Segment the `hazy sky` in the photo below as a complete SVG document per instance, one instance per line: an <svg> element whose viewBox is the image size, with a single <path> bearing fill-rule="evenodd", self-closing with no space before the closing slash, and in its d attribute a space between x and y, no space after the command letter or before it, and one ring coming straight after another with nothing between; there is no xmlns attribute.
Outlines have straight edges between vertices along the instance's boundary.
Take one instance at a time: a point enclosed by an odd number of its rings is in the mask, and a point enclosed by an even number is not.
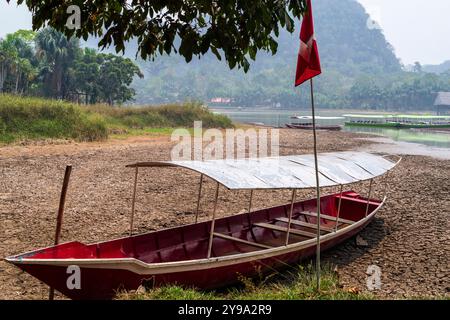
<svg viewBox="0 0 450 320"><path fill-rule="evenodd" d="M422 64L438 64L450 59L450 0L356 0L365 6L367 12L376 20L383 29L387 40L394 46L396 54L406 65L419 60ZM19 29L31 28L31 16L24 5L17 7L14 0L8 5L5 0L0 0L0 37Z"/></svg>
<svg viewBox="0 0 450 320"><path fill-rule="evenodd" d="M390 43L394 46L396 54L404 63L409 64L419 60L422 64L439 64L446 60L450 60L450 0L358 0L366 9L373 19L377 21L382 28L385 36Z"/></svg>

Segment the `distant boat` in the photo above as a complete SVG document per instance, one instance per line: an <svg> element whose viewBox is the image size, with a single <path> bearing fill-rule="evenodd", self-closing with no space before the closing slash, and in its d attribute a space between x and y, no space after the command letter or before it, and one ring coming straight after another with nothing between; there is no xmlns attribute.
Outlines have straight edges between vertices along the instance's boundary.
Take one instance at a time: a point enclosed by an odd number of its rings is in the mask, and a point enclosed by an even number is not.
<svg viewBox="0 0 450 320"><path fill-rule="evenodd" d="M321 130L326 130L337 131L342 129L342 126L335 124L337 121L345 119L344 117L328 117L316 116L315 118L318 123L316 123L316 129ZM291 123L286 124L286 127L294 129L312 130L313 128L312 120L312 116L292 116L291 119L292 119Z"/></svg>
<svg viewBox="0 0 450 320"><path fill-rule="evenodd" d="M346 118L345 124L347 126L353 126L376 127L385 128L404 129L415 128L419 129L421 128L425 129L426 128L437 129L450 128L450 116L413 115L390 115L360 114L348 114L343 116Z"/></svg>
<svg viewBox="0 0 450 320"><path fill-rule="evenodd" d="M256 126L267 126L265 123L261 122L246 122L243 124L245 124ZM271 127L270 125L269 127Z"/></svg>

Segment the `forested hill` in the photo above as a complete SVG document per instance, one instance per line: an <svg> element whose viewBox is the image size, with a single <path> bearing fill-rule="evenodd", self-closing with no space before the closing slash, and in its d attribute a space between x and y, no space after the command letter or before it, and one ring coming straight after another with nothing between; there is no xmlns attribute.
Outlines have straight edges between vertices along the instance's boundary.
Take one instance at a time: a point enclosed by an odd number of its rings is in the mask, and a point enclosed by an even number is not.
<svg viewBox="0 0 450 320"><path fill-rule="evenodd" d="M431 109L437 91L450 91L450 73L430 74L421 69L411 73L404 71L391 46L385 39L382 30L373 27L363 7L355 0L313 0L316 33L323 72L315 81L316 102L319 107L334 108L390 109L407 110ZM279 106L283 108L294 108L309 107L309 89L308 84L296 89L293 86L299 42L299 22L294 33L282 32L278 39L278 53L274 56L259 52L247 75L241 70L230 70L224 61L219 61L211 54L187 63L179 56L159 57L154 61L138 62L146 78L133 82L136 93L136 104L157 104L193 99L203 101L211 105L211 100L215 98L226 98L221 101L230 101L229 105L246 107L265 106ZM132 45L127 48L127 54L134 56L135 51Z"/></svg>
<svg viewBox="0 0 450 320"><path fill-rule="evenodd" d="M299 23L294 33L282 32L279 37L278 53L274 56L260 52L246 75L242 70L229 70L224 61L219 61L211 54L187 64L181 57L158 57L155 61L139 62L146 78L135 82L136 103L159 103L186 99L190 98L208 101L215 97L232 98L235 104L245 106L266 105L275 105L279 103L284 107L298 107L300 103L307 106L306 94L302 94L298 97L299 90L294 90L293 81L299 44ZM379 29L368 29L367 22L369 17L362 6L354 0L317 0L313 2L315 18L316 34L323 67L323 75L317 78L318 103L327 107L339 107L336 97L344 97L350 89L356 78L364 74L377 75L400 72L401 65ZM134 48L128 48L128 53L132 54Z"/></svg>

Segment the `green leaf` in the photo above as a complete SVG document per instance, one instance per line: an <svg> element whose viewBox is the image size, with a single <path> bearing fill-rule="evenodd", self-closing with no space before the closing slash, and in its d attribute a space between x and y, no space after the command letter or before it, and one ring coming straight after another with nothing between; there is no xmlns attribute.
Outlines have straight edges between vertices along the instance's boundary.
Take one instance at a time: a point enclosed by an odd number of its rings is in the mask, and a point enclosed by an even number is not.
<svg viewBox="0 0 450 320"><path fill-rule="evenodd" d="M212 46L210 48L212 52L217 58L219 60L221 60L221 56L219 52L216 47Z"/></svg>

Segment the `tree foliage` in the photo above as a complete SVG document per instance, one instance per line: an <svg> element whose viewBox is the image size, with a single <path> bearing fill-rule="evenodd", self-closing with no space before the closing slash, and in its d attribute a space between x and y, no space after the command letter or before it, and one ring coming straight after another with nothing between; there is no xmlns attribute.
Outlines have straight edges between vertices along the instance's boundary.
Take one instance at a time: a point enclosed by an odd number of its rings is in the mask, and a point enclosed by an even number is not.
<svg viewBox="0 0 450 320"><path fill-rule="evenodd" d="M6 92L18 94L37 95L46 97L90 103L105 102L109 104L122 103L132 99L135 93L134 89L129 87L135 76L142 77L140 70L129 58L103 53L98 53L93 49L81 49L77 38L69 38L52 28L46 28L36 33L24 30L20 30L13 34L8 34L5 39L0 39L0 92Z"/></svg>
<svg viewBox="0 0 450 320"><path fill-rule="evenodd" d="M20 30L12 34L8 34L5 39L0 41L0 92L4 91L8 91L16 93L22 93L28 89L31 81L35 78L37 61L34 56L32 44L35 35L33 32L25 30Z"/></svg>
<svg viewBox="0 0 450 320"><path fill-rule="evenodd" d="M299 18L306 9L306 0L259 0L255 1L241 0L158 0L153 1L135 0L128 1L118 0L107 1L99 0L88 1L76 0L71 1L51 0L47 1L25 0L18 0L18 4L25 3L33 14L33 29L39 29L47 24L69 36L75 35L86 40L90 36L101 37L99 45L103 47L113 45L117 52L124 51L126 42L132 39L137 39L138 45L137 50L143 60L161 54L175 52L184 57L188 63L195 56L201 56L210 51L220 60L224 56L230 68L241 67L247 72L249 65L248 57L254 59L259 49L275 54L277 50L276 38L281 28L293 32L294 18ZM81 10L81 29L67 29L66 24L69 15L66 11L69 5L78 5Z"/></svg>
<svg viewBox="0 0 450 320"><path fill-rule="evenodd" d="M74 64L79 55L79 41L73 38L68 40L64 35L52 28L46 28L37 34L36 39L36 54L39 58L41 63L40 75L44 84L43 86L44 95L48 97L64 98L68 95L69 83L69 70Z"/></svg>
<svg viewBox="0 0 450 320"><path fill-rule="evenodd" d="M430 73L406 72L400 73L377 79L366 76L358 78L355 82L350 91L347 98L351 107L374 109L391 109L408 111L429 108L433 105L437 92L442 91L450 91L450 72L438 75Z"/></svg>

